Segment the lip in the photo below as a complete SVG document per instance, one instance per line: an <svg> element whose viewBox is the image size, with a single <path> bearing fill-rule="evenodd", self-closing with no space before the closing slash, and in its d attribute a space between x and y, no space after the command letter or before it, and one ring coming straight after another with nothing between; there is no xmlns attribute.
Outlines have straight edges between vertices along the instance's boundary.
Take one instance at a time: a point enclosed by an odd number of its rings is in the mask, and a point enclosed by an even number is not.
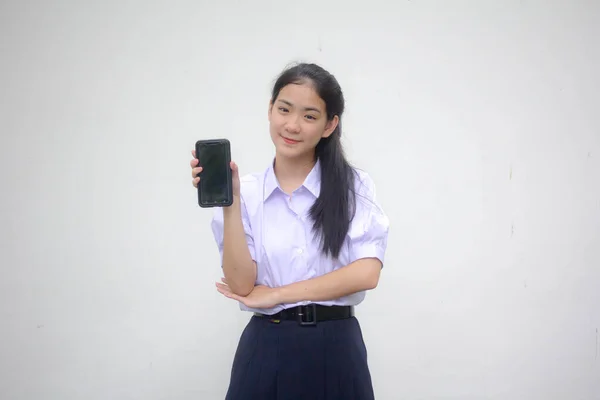
<svg viewBox="0 0 600 400"><path fill-rule="evenodd" d="M290 144L291 145L299 143L300 141L292 139L290 139L281 135L280 135L286 144Z"/></svg>

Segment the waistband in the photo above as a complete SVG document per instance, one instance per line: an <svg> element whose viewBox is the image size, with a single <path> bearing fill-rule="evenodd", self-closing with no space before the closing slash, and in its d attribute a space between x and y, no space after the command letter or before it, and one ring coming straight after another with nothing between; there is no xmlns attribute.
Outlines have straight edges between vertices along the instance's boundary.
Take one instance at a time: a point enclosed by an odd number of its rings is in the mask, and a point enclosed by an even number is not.
<svg viewBox="0 0 600 400"><path fill-rule="evenodd" d="M312 304L298 306L283 310L275 314L271 315L258 313L254 313L255 316L269 319L274 322L285 321L297 321L299 325L306 326L315 325L319 322L331 320L346 319L354 316L354 306L326 306L310 303Z"/></svg>

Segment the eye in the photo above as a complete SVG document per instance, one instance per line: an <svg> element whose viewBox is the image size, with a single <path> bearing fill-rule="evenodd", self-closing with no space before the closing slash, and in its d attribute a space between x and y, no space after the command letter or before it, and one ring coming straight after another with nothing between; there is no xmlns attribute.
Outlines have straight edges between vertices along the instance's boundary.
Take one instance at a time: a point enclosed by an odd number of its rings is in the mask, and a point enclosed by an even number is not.
<svg viewBox="0 0 600 400"><path fill-rule="evenodd" d="M312 120L316 120L316 118L314 116L310 115L306 115L306 118Z"/></svg>
<svg viewBox="0 0 600 400"><path fill-rule="evenodd" d="M278 111L285 112L283 113L288 112L288 109L284 107L279 107L278 109L280 110Z"/></svg>

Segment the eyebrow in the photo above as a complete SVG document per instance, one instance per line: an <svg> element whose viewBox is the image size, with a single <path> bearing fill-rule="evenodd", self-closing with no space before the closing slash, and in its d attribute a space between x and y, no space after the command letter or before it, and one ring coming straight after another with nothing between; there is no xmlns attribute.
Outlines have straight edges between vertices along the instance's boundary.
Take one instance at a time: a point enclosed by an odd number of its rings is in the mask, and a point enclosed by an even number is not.
<svg viewBox="0 0 600 400"><path fill-rule="evenodd" d="M310 107L305 107L304 110L307 111L314 111L318 113L322 113L321 112L318 108ZM293 107L293 104L290 102L286 100L282 99L278 99L278 101L283 103L291 107Z"/></svg>

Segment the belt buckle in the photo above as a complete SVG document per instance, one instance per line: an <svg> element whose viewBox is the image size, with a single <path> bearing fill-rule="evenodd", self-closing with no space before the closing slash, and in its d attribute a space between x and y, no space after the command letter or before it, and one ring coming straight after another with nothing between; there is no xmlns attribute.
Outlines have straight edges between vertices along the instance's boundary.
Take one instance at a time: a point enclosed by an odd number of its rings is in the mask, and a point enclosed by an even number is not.
<svg viewBox="0 0 600 400"><path fill-rule="evenodd" d="M297 307L297 322L302 326L313 326L317 324L317 308L315 303L305 305L301 305Z"/></svg>

